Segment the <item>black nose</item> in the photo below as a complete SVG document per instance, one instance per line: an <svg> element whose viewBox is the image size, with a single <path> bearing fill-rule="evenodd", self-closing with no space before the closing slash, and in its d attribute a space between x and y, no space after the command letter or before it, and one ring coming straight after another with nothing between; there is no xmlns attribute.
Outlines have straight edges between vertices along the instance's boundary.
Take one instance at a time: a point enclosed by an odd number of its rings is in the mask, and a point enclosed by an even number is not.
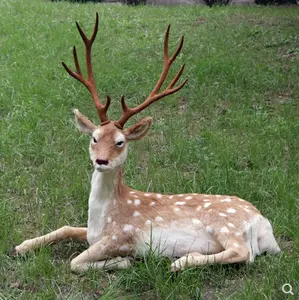
<svg viewBox="0 0 299 300"><path fill-rule="evenodd" d="M96 163L100 165L108 165L108 160L96 159Z"/></svg>

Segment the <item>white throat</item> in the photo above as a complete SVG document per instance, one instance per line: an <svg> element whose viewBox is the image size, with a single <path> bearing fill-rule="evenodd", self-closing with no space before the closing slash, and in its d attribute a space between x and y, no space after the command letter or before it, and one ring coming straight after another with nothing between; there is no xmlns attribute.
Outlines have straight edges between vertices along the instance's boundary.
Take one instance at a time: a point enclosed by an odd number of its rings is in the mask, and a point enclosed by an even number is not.
<svg viewBox="0 0 299 300"><path fill-rule="evenodd" d="M109 207L114 204L115 199L114 194L116 179L117 170L105 173L99 172L95 170L92 176L91 186L91 190L89 198L88 221L88 226L87 239L89 244L92 245L101 239L103 230L105 225L109 220Z"/></svg>

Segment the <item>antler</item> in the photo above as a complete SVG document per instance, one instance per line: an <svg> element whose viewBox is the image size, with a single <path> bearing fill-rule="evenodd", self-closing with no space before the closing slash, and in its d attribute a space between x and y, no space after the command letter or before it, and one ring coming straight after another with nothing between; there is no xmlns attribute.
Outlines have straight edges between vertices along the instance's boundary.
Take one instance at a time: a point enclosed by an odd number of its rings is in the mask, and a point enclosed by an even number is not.
<svg viewBox="0 0 299 300"><path fill-rule="evenodd" d="M140 112L154 102L166 96L174 93L178 91L186 84L187 80L185 80L179 85L175 87L175 85L184 71L184 65L182 65L178 72L172 80L165 90L159 93L160 89L168 74L168 72L172 64L180 52L182 48L184 42L184 38L182 35L180 43L174 54L169 58L168 47L169 34L170 30L170 26L169 24L165 34L164 45L164 63L162 72L159 79L156 84L154 88L145 101L141 104L134 108L130 108L126 105L124 96L122 96L121 101L123 112L121 117L118 122L114 122L121 128L123 128L124 124L134 115Z"/></svg>
<svg viewBox="0 0 299 300"><path fill-rule="evenodd" d="M105 105L102 104L98 95L92 69L91 54L92 45L96 37L98 30L98 13L96 13L96 19L93 32L91 37L89 40L86 35L83 31L78 23L76 21L76 26L85 45L86 66L88 78L85 78L82 73L78 59L75 45L73 48L73 55L76 68L76 72L72 71L64 62L61 63L70 76L78 80L85 85L85 86L90 92L97 110L100 119L102 123L108 121L107 113L111 100L109 96L107 96L107 100Z"/></svg>

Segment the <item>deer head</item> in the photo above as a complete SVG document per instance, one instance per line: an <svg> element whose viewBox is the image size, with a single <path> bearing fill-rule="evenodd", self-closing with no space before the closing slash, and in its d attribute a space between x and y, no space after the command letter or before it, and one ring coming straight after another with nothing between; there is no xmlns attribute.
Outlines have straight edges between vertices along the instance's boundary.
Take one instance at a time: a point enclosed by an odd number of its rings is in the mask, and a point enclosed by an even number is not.
<svg viewBox="0 0 299 300"><path fill-rule="evenodd" d="M90 157L95 168L99 171L107 171L112 170L124 163L127 155L127 144L129 141L138 140L146 135L152 123L152 117L143 118L134 125L124 130L125 123L133 116L137 114L153 103L163 98L180 90L186 84L187 79L180 84L175 86L184 70L183 64L165 90L160 90L168 74L170 67L182 49L184 39L182 36L179 46L171 57L169 57L168 48L170 25L168 27L165 34L164 45L164 62L161 74L154 88L143 103L133 108L129 108L126 103L123 95L121 99L122 114L119 120L109 120L107 113L111 100L109 96L106 97L106 103L103 105L97 92L92 67L91 54L92 46L98 31L98 13L96 13L96 20L91 38L89 39L76 21L77 28L85 45L85 55L86 59L87 79L82 73L77 55L76 47L73 48L73 53L76 71L72 71L65 63L61 63L69 75L81 82L89 90L98 113L100 123L98 127L76 109L74 110L75 118L78 127L81 131L91 135L90 148Z"/></svg>

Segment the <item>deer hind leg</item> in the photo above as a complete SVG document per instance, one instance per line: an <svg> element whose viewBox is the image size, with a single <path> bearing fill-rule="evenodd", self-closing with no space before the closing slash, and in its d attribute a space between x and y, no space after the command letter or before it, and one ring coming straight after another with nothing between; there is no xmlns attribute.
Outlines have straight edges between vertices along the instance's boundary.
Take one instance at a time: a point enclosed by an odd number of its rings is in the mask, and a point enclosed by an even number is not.
<svg viewBox="0 0 299 300"><path fill-rule="evenodd" d="M131 266L131 262L130 258L126 257L121 257L129 254L129 245L122 250L121 250L112 242L110 238L106 236L76 257L71 261L71 270L75 272L82 272L86 271L90 268L101 269L123 269L127 268Z"/></svg>
<svg viewBox="0 0 299 300"><path fill-rule="evenodd" d="M15 250L16 254L22 254L26 252L37 248L43 245L45 245L57 242L63 240L67 239L71 239L81 241L86 241L87 229L88 228L79 228L67 226L65 226L48 234L35 238L27 240L26 240L19 245L15 247Z"/></svg>
<svg viewBox="0 0 299 300"><path fill-rule="evenodd" d="M223 264L236 263L243 262L247 262L249 258L249 250L246 244L231 240L231 241L227 242L225 246L225 250L219 253L215 254L205 255L198 253L190 253L178 259L172 263L171 267L171 271L173 272L182 270L187 267L194 267L209 264L214 264L218 263Z"/></svg>
<svg viewBox="0 0 299 300"><path fill-rule="evenodd" d="M259 251L260 253L267 252L271 254L277 254L281 251L273 234L273 230L271 225L269 221L265 218L263 218L260 222L258 233L258 243Z"/></svg>

